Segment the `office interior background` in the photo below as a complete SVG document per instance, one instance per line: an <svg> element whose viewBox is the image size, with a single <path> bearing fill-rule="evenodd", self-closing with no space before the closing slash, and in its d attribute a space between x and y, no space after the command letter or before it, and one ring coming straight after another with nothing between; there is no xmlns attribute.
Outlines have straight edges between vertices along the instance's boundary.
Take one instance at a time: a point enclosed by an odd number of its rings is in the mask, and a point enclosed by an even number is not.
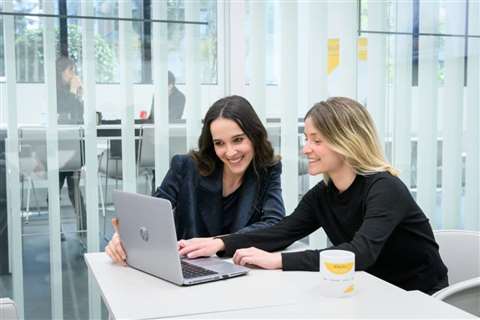
<svg viewBox="0 0 480 320"><path fill-rule="evenodd" d="M303 116L314 103L332 96L347 96L358 100L366 106L375 120L387 158L401 171L401 177L429 218L434 229L452 229L479 230L480 200L480 0L425 1L319 0L300 1L126 0L2 0L0 6L0 295L13 297L25 319L64 318L68 319L105 318L105 311L82 256L86 252L102 251L112 234L111 218L115 216L111 195L115 188L147 194L162 180L173 154L186 152L196 147L203 116L212 103L223 96L237 94L248 98L267 127L272 143L283 162L282 186L287 212L291 212L301 196L322 178L308 176L302 151L303 137ZM69 55L82 82L84 112L82 125L58 125L57 120L55 62L60 55ZM175 75L177 88L186 95L186 106L180 122L168 123L168 71ZM72 193L77 201L70 201L67 184L59 191L59 174L72 171L80 186ZM326 246L328 240L321 230L303 241L320 248ZM154 96L155 121L140 121L151 113ZM86 215L79 214L83 202Z"/></svg>

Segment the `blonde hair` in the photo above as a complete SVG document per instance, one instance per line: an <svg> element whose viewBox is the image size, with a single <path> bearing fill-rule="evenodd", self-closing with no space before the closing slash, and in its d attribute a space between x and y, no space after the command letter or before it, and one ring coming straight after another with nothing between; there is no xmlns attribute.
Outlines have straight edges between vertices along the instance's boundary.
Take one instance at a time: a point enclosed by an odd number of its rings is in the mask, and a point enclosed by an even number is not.
<svg viewBox="0 0 480 320"><path fill-rule="evenodd" d="M334 151L345 157L345 161L355 170L356 174L365 175L386 171L395 176L399 176L399 171L385 160L375 127L371 117L366 108L356 101L345 97L332 97L327 100L315 104L306 114L305 119L310 118L316 128L328 142ZM325 181L328 181L328 175L324 174Z"/></svg>

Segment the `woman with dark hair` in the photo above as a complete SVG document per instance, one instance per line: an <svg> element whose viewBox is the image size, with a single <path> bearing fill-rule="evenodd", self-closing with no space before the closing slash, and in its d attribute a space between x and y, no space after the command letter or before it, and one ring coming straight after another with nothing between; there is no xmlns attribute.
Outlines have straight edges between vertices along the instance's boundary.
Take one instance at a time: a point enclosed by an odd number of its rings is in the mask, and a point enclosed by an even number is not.
<svg viewBox="0 0 480 320"><path fill-rule="evenodd" d="M83 118L84 108L82 98L82 86L81 81L75 71L75 62L68 57L62 56L56 61L56 73L57 95L57 102L58 124L84 124Z"/></svg>
<svg viewBox="0 0 480 320"><path fill-rule="evenodd" d="M274 225L284 217L285 211L281 194L281 163L279 157L274 155L274 151L267 136L267 132L251 105L245 98L238 96L229 96L219 100L210 107L206 114L197 150L185 155L177 155L172 158L171 165L162 183L153 195L170 201L175 211L175 223L178 240L196 237L198 242L205 241L214 236L258 230ZM106 252L115 262L124 263L126 256L117 231L106 248ZM114 227L117 228L118 221L113 219Z"/></svg>
<svg viewBox="0 0 480 320"><path fill-rule="evenodd" d="M82 98L82 86L81 81L75 70L76 68L73 60L65 56L61 56L56 62L57 105L58 121L58 125L72 125L84 123L83 117L84 109ZM68 195L76 214L78 218L77 231L80 231L80 237L85 239L86 221L86 210L84 201L81 193L79 184L80 178L80 171L59 171L59 184L60 192L66 180L68 189ZM62 240L66 239L62 231ZM78 191L78 201L76 196Z"/></svg>
<svg viewBox="0 0 480 320"><path fill-rule="evenodd" d="M193 258L216 254L233 255L233 262L242 265L253 265L267 269L319 271L319 251L335 249L354 252L356 270L364 270L405 290L418 290L432 294L448 285L447 268L443 263L428 219L416 203L405 184L399 179L397 170L385 160L373 121L366 108L352 99L341 97L333 97L314 105L306 115L304 128L305 142L303 151L308 160L308 172L312 175L323 174L323 179L303 196L294 212L279 223L271 227L242 234L233 234L200 242L195 239L179 241L179 254ZM325 249L283 253L277 252L304 237L322 227L333 245Z"/></svg>

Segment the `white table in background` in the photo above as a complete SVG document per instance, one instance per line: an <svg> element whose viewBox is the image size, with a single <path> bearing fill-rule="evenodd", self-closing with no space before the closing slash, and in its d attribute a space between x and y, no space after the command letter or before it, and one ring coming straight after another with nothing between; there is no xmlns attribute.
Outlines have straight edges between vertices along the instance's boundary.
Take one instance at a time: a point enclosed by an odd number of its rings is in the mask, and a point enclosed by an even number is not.
<svg viewBox="0 0 480 320"><path fill-rule="evenodd" d="M180 287L131 268L113 264L105 253L89 253L84 255L89 269L93 274L100 289L104 301L112 317L116 319L150 319L170 317L213 318L331 318L336 317L359 318L474 318L474 316L429 296L416 292L409 292L394 286L365 272L356 272L356 294L348 298L326 298L321 295L320 274L313 272L289 272L261 270L255 269L246 276L188 287Z"/></svg>

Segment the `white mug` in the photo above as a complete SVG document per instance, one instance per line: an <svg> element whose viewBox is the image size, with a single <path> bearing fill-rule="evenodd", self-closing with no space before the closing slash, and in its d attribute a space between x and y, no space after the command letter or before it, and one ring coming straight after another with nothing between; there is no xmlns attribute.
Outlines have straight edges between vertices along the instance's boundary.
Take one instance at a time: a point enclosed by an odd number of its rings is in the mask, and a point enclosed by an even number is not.
<svg viewBox="0 0 480 320"><path fill-rule="evenodd" d="M352 295L355 291L354 277L355 273L355 255L353 252L342 250L325 250L320 252L320 271L322 279L322 291L325 296L334 297L347 297Z"/></svg>

